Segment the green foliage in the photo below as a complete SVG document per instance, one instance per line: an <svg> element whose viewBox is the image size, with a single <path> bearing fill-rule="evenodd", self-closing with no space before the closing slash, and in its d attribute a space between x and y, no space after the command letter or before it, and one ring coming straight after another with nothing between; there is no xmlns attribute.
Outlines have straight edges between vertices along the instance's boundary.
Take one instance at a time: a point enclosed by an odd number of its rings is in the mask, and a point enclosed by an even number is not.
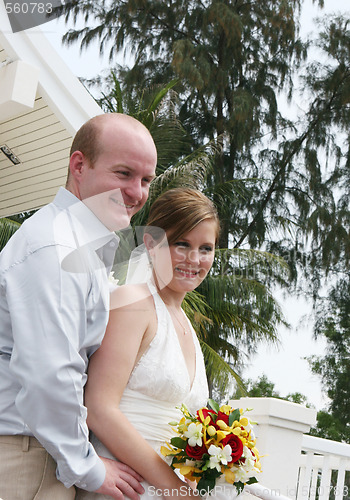
<svg viewBox="0 0 350 500"><path fill-rule="evenodd" d="M236 390L233 396L234 399L238 399L246 395L249 397L268 397L281 399L303 405L309 408L311 405L308 401L306 396L302 394L297 392L288 394L285 396L281 396L280 393L275 390L275 384L269 380L265 374L262 374L258 379L253 381L252 379L244 380L243 382L246 389L246 394L242 393L239 388Z"/></svg>
<svg viewBox="0 0 350 500"><path fill-rule="evenodd" d="M177 80L173 80L167 84L161 85L157 85L147 88L147 90L138 88L131 91L125 89L117 78L114 72L111 72L108 81L108 92L102 93L102 97L97 101L105 112L121 112L132 116L139 120L150 130L156 146L158 155L157 174L164 172L168 167L178 162L181 157L183 157L188 149L188 138L184 129L177 116L176 109L177 96L173 89L177 85Z"/></svg>
<svg viewBox="0 0 350 500"><path fill-rule="evenodd" d="M248 379L242 381L246 391L242 392L240 388L236 389L232 397L234 399L238 399L245 396L262 398L267 397L282 399L308 407L312 407L306 396L300 393L294 393L281 396L279 392L275 390L275 384L268 379L266 375L262 374L257 380ZM329 410L322 410L317 412L317 419L316 426L311 428L309 434L326 439L350 443L350 435L347 414L335 416L331 409Z"/></svg>
<svg viewBox="0 0 350 500"><path fill-rule="evenodd" d="M348 428L344 424L343 419L338 419L332 414L328 411L322 410L317 413L317 422L315 427L310 430L310 435L341 442L345 442L350 444L350 433Z"/></svg>
<svg viewBox="0 0 350 500"><path fill-rule="evenodd" d="M9 216L10 217L0 219L0 252L11 237L25 220L35 213L36 209L31 211L25 212Z"/></svg>
<svg viewBox="0 0 350 500"><path fill-rule="evenodd" d="M20 226L20 222L15 221L8 218L4 218L0 219L0 251L2 250L10 238L16 231Z"/></svg>
<svg viewBox="0 0 350 500"><path fill-rule="evenodd" d="M349 385L350 375L350 278L347 274L333 286L328 301L318 308L318 320L316 324L316 335L325 337L327 344L325 356L313 356L308 359L313 372L321 377L323 387L329 399L327 412L322 412L318 417L317 427L315 432L331 439L340 440L350 443L350 389Z"/></svg>
<svg viewBox="0 0 350 500"><path fill-rule="evenodd" d="M263 374L259 378L258 380L254 381L249 379L244 382L246 389L246 396L251 397L269 397L280 398L279 393L275 391L275 384L268 380L267 376ZM236 390L232 397L235 399L238 399L244 396L240 390Z"/></svg>

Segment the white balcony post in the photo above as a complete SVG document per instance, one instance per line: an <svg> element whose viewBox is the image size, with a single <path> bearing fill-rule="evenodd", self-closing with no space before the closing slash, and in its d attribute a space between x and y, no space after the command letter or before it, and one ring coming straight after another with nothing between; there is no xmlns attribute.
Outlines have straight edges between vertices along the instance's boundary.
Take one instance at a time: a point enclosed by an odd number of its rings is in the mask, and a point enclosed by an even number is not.
<svg viewBox="0 0 350 500"><path fill-rule="evenodd" d="M297 404L274 398L242 398L238 400L231 400L229 404L240 409L252 408L252 411L248 412L249 417L259 425L255 425L257 440L257 447L261 455L266 455L261 459L262 471L259 477L259 482L266 487L282 495L295 499L301 450L302 437L316 421L316 410L307 408Z"/></svg>

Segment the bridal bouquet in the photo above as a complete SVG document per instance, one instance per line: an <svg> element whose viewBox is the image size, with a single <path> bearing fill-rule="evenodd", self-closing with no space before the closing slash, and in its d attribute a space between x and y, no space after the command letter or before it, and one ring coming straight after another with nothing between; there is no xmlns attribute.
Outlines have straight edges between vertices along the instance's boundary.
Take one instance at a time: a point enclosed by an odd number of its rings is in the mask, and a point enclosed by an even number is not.
<svg viewBox="0 0 350 500"><path fill-rule="evenodd" d="M257 482L257 476L261 469L258 451L255 446L256 441L252 427L252 423L244 414L243 410L233 408L229 405L220 406L214 401L209 399L209 408L205 407L198 410L196 415L191 414L184 404L181 408L183 416L179 422L169 422L177 433L161 450L163 455L172 457L172 467L179 470L184 477L191 481L196 481L198 491L210 493L215 485L228 483L235 486L238 494L243 490L245 484L252 484Z"/></svg>

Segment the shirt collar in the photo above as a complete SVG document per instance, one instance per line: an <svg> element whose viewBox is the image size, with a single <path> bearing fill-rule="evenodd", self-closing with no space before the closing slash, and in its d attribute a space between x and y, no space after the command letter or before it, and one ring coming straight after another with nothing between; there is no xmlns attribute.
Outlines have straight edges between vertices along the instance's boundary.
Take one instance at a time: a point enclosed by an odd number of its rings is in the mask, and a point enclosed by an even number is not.
<svg viewBox="0 0 350 500"><path fill-rule="evenodd" d="M114 240L117 245L119 243L119 239L117 235L109 230L84 203L80 200L72 193L61 186L53 202L57 206L64 210L70 217L73 222L76 233L80 246L88 244L95 250Z"/></svg>
<svg viewBox="0 0 350 500"><path fill-rule="evenodd" d="M110 231L81 200L65 188L61 187L52 203L60 209L60 213L57 216L55 222L55 232L60 241L75 249L69 256L75 261L75 251L82 252L84 248L88 248L93 251L99 251L98 254L108 268L112 266L111 258L114 254L119 242L119 238L115 233ZM67 231L67 227L71 227L71 231ZM108 252L108 247L112 250Z"/></svg>

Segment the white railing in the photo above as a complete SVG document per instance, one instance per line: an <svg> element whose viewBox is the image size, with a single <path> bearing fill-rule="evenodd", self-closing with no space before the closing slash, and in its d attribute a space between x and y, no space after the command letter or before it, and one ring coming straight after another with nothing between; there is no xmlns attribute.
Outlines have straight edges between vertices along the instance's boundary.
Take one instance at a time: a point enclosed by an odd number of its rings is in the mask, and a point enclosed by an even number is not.
<svg viewBox="0 0 350 500"><path fill-rule="evenodd" d="M272 398L242 398L230 402L233 406L243 408L252 408L251 416L257 423L257 447L262 455L262 472L259 478L259 484L246 488L243 496L250 500L252 495L267 500L293 500L343 500L350 497L347 487L347 482L350 472L350 445L305 435L316 421L316 410L303 407L294 403Z"/></svg>
<svg viewBox="0 0 350 500"><path fill-rule="evenodd" d="M304 453L300 456L300 461L299 476L297 492L297 500L328 500L330 496L336 500L342 500L350 495L348 489L345 483L345 473L350 470L350 445L307 435L303 435L301 448ZM332 482L332 471L334 471L334 477Z"/></svg>

